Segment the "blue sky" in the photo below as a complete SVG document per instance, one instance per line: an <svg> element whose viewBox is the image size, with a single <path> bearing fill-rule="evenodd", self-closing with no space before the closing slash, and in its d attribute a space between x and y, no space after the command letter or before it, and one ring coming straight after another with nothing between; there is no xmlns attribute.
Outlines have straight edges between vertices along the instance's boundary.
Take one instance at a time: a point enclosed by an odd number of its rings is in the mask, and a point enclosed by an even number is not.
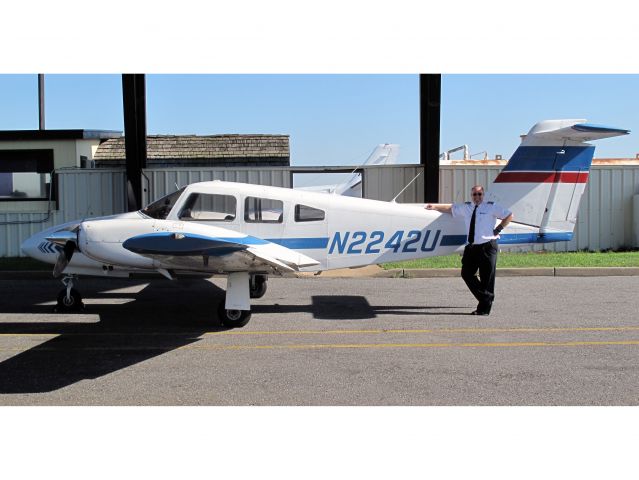
<svg viewBox="0 0 639 480"><path fill-rule="evenodd" d="M419 118L418 75L222 75L153 75L147 75L147 125L149 134L173 134L270 133L290 135L292 163L296 165L358 165L378 143L397 143L401 145L400 162L407 163L419 162ZM634 157L639 151L639 94L639 75L472 75L457 74L442 76L442 120L441 151L467 143L473 153L487 150L491 157L498 153L508 158L518 144L518 135L525 132L538 120L556 118L587 118L590 122L629 128L635 135L598 142L596 157ZM52 129L77 128L123 130L121 75L73 75L46 75L46 127ZM37 129L37 75L0 74L0 130Z"/></svg>

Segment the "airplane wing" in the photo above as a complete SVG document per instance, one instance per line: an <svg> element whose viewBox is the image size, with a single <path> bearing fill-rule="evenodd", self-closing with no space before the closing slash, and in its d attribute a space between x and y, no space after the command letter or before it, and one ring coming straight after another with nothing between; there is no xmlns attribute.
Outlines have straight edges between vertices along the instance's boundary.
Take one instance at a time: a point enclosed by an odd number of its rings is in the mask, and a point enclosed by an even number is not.
<svg viewBox="0 0 639 480"><path fill-rule="evenodd" d="M296 272L302 268L320 264L313 259L296 251L257 237L242 235L237 232L217 227L208 227L192 225L200 232L191 232L183 230L174 232L156 232L134 236L124 241L122 246L127 250L158 261L158 268L222 273L237 271L252 271L282 274ZM212 231L203 234L203 227Z"/></svg>

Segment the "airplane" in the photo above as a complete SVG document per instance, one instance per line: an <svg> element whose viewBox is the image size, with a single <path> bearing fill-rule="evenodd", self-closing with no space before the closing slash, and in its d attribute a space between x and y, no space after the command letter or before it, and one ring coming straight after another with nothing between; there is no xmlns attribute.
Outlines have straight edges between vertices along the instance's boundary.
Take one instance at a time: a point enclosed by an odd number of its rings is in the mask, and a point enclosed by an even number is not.
<svg viewBox="0 0 639 480"><path fill-rule="evenodd" d="M295 275L299 272L314 272L457 253L463 250L467 237L463 220L425 208L423 204L403 204L283 188L219 181L189 184L139 211L66 223L45 230L25 240L21 246L24 253L38 260L54 264L54 277L63 276L64 287L58 295L57 312L82 309L82 297L74 287L78 275L125 277L134 272L158 272L170 280L186 271L209 276L219 274L227 276L226 296L218 311L220 321L227 328L241 328L251 320L250 299L265 295L268 275ZM572 240L579 204L586 185L595 148L588 141L629 134L629 130L591 124L581 119L542 121L533 126L487 191L487 200L498 202L513 212L515 218L500 235L501 245L543 243Z"/></svg>
<svg viewBox="0 0 639 480"><path fill-rule="evenodd" d="M363 166L378 165L389 165L396 164L399 156L399 144L379 144L374 149L366 160L353 171L348 179L341 183L329 185L317 185L301 187L294 187L298 190L317 192L331 193L340 195L362 198L362 174L356 171Z"/></svg>

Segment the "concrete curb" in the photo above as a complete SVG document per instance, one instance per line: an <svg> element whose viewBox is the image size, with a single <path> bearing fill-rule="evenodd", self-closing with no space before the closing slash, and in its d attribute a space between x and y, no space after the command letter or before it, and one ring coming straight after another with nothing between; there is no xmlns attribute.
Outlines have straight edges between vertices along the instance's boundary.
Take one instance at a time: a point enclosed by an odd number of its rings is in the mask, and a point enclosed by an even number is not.
<svg viewBox="0 0 639 480"><path fill-rule="evenodd" d="M639 267L593 267L589 268L579 267L540 267L536 268L497 268L496 275L500 277L537 276L587 277L612 276L639 276ZM404 269L403 278L425 278L452 277L460 275L460 268L451 269L447 268L443 269Z"/></svg>
<svg viewBox="0 0 639 480"><path fill-rule="evenodd" d="M404 269L403 278L425 278L448 277L455 277L460 276L461 268L443 268L439 269ZM555 276L554 267L543 267L541 268L498 268L495 274L500 277L529 276Z"/></svg>
<svg viewBox="0 0 639 480"><path fill-rule="evenodd" d="M317 276L310 273L301 275L305 278L431 278L456 277L460 276L460 268L418 269L393 269L385 270L377 266L370 266L359 269L343 269L323 272ZM496 272L498 277L533 276L589 277L624 276L639 276L639 267L594 267L590 268L574 267L542 267L540 268L498 268ZM0 280L8 280L53 279L51 271L0 271ZM158 274L137 274L134 278L146 278L150 279L163 278ZM119 278L106 276L102 278Z"/></svg>
<svg viewBox="0 0 639 480"><path fill-rule="evenodd" d="M600 267L592 268L570 267L555 267L555 276L578 276L582 277L589 276L634 276L639 275L639 267Z"/></svg>

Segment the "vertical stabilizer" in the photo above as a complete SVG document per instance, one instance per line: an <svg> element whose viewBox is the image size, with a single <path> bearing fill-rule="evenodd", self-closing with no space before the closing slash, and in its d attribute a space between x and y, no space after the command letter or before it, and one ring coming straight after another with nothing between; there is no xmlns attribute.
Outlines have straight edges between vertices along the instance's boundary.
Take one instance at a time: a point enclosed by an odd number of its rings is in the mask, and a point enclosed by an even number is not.
<svg viewBox="0 0 639 480"><path fill-rule="evenodd" d="M548 120L537 123L522 140L522 142L488 190L486 199L500 203L512 211L516 222L538 227L541 235L553 232L572 233L576 222L578 208L588 180L595 147L587 142L594 140L628 134L629 130L589 124L579 118L567 120Z"/></svg>

